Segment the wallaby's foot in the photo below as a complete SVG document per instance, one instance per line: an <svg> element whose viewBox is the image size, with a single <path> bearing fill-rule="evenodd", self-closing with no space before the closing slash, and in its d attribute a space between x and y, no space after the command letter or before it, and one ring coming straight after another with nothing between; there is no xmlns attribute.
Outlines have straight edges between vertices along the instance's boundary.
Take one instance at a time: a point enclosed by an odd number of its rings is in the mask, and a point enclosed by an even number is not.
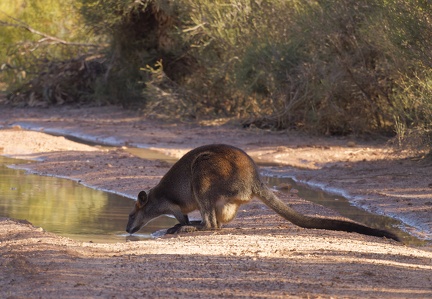
<svg viewBox="0 0 432 299"><path fill-rule="evenodd" d="M187 224L183 224L179 223L177 224L173 227L168 229L166 233L169 234L187 233L196 231L201 230L203 230L202 220L197 220L189 221L189 218Z"/></svg>
<svg viewBox="0 0 432 299"><path fill-rule="evenodd" d="M186 225L178 224L173 227L169 228L166 233L169 234L173 234L186 233L193 232L198 230L196 226L190 225Z"/></svg>

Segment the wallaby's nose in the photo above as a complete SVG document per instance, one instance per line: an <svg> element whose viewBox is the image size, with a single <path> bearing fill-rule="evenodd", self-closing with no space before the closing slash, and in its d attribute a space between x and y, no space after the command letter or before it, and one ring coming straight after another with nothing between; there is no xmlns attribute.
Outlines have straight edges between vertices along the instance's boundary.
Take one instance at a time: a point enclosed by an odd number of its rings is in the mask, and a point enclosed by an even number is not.
<svg viewBox="0 0 432 299"><path fill-rule="evenodd" d="M127 227L126 229L126 233L127 232L132 235L134 233L140 229L140 227L130 228L132 227Z"/></svg>

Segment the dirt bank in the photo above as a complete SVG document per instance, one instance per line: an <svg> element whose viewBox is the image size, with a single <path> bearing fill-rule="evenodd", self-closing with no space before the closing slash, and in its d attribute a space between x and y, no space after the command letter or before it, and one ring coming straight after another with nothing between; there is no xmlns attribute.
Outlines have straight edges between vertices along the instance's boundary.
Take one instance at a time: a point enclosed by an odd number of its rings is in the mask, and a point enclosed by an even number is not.
<svg viewBox="0 0 432 299"><path fill-rule="evenodd" d="M51 234L27 224L5 219L0 219L0 293L1 297L145 297L195 298L200 297L237 297L277 298L288 297L423 298L432 296L432 252L427 248L410 248L392 241L349 233L301 229L285 221L256 200L239 211L238 218L221 231L209 233L197 233L146 241L111 244L80 243ZM414 222L425 235L432 230L432 199L431 162L423 159L413 159L405 155L392 153L382 140L362 141L344 138L319 138L291 132L273 132L242 128L233 123L166 123L141 119L138 115L111 107L100 109L72 109L68 108L19 110L0 107L0 126L7 127L14 125L37 128L41 131L64 133L123 146L142 145L179 157L190 148L207 143L224 142L242 147L258 161L276 162L303 168L295 172L297 178L308 182L342 190L368 208ZM30 132L17 128L0 130L0 147L5 155L44 160L28 166L34 171L44 174L64 176L80 180L90 185L134 196L141 190L153 186L168 169L167 163L159 161L145 161L120 150L103 150L37 132ZM292 194L283 198L304 212L332 215L330 211L305 203Z"/></svg>

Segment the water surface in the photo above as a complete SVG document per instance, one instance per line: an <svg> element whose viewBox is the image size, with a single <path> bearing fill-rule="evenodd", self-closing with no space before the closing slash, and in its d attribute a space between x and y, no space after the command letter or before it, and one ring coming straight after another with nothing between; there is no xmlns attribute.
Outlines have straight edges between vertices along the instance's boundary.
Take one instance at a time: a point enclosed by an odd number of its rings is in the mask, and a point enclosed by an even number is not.
<svg viewBox="0 0 432 299"><path fill-rule="evenodd" d="M82 241L105 242L113 242L124 241L128 235L125 231L128 215L134 204L133 200L119 195L86 187L74 181L60 178L28 174L24 171L5 167L9 164L29 163L25 161L7 158L0 156L0 216L27 220L36 226L41 227L47 231ZM169 217L162 217L152 222L138 233L137 237L150 238L152 232L174 225L177 221Z"/></svg>

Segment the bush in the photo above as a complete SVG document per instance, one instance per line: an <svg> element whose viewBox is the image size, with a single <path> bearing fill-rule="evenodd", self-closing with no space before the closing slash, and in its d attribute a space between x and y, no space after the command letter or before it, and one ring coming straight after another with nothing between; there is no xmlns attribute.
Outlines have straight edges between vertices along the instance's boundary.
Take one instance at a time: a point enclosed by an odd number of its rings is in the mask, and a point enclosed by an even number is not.
<svg viewBox="0 0 432 299"><path fill-rule="evenodd" d="M83 73L71 71L80 67L75 63L90 63L92 53L94 54L98 48L93 39L85 34L85 28L81 26L82 20L79 10L79 3L73 0L67 0L61 3L49 0L37 0L33 1L3 1L0 5L0 34L1 38L0 53L0 81L5 82L9 92L9 102L18 105L44 106L79 101L82 95L88 95L88 84L77 83ZM84 82L89 79L84 75ZM73 73L77 73L78 77L74 77ZM62 82L61 78L66 80Z"/></svg>
<svg viewBox="0 0 432 299"><path fill-rule="evenodd" d="M93 62L99 64L101 72L88 76L90 83L74 85L78 89L84 88L86 97L99 103L107 101L126 105L140 105L147 113L193 117L236 116L245 120L243 124L276 129L296 128L327 134L354 134L383 133L389 135L398 134L400 141L411 132L416 132L430 147L431 117L431 66L432 40L431 7L427 2L402 0L319 1L197 0L167 1L163 0L121 1L81 0L79 7L93 41L98 43L107 42L108 46L97 51L98 55ZM82 95L71 91L74 99Z"/></svg>

